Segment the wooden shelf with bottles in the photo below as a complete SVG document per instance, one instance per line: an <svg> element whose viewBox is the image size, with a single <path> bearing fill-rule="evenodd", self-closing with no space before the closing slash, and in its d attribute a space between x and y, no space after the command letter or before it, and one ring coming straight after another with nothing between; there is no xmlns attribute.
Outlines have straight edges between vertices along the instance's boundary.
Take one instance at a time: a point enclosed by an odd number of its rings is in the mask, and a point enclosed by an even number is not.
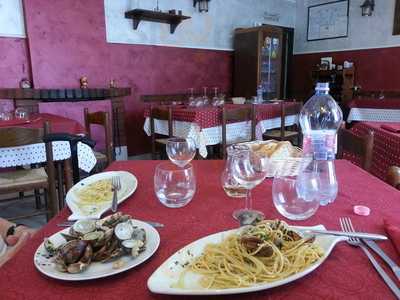
<svg viewBox="0 0 400 300"><path fill-rule="evenodd" d="M330 82L330 93L334 99L338 102L345 103L349 102L353 98L354 86L354 75L355 71L354 67L350 68L345 68L341 70L324 70L316 69L312 70L311 75L314 86L318 82Z"/></svg>

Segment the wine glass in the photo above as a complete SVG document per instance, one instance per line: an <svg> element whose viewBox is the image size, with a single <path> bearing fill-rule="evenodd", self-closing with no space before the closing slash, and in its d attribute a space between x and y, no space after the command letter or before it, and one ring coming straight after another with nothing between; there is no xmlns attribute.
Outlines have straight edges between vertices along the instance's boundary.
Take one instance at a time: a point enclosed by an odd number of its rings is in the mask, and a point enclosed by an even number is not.
<svg viewBox="0 0 400 300"><path fill-rule="evenodd" d="M218 87L214 87L214 97L212 99L212 105L214 106L218 106L220 102L220 100L218 96Z"/></svg>
<svg viewBox="0 0 400 300"><path fill-rule="evenodd" d="M188 91L189 89L188 105L191 106L195 106L194 88L189 88Z"/></svg>
<svg viewBox="0 0 400 300"><path fill-rule="evenodd" d="M169 138L166 147L166 151L169 158L174 164L182 168L190 162L194 157L196 153L196 146L194 140L190 138Z"/></svg>
<svg viewBox="0 0 400 300"><path fill-rule="evenodd" d="M203 100L203 105L208 105L209 103L209 99L207 95L207 87L203 87L204 93L203 98L202 96Z"/></svg>
<svg viewBox="0 0 400 300"><path fill-rule="evenodd" d="M252 209L252 203L251 190L254 188L264 180L267 174L268 162L268 158L259 156L250 149L245 149L236 155L233 159L233 176L238 183L247 190L246 200L244 209L235 210L233 213L234 218L240 221L241 224L248 224L254 221L263 219L264 215L263 212Z"/></svg>

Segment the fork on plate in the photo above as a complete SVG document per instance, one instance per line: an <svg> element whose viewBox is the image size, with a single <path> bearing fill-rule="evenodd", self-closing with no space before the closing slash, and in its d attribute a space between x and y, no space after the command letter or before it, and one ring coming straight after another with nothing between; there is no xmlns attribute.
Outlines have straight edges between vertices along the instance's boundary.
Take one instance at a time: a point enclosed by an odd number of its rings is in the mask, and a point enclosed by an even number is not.
<svg viewBox="0 0 400 300"><path fill-rule="evenodd" d="M118 198L117 194L118 192L121 188L121 184L120 177L118 176L114 176L115 177L112 177L111 185L112 183L113 198L111 208L112 212L116 213L118 206Z"/></svg>
<svg viewBox="0 0 400 300"><path fill-rule="evenodd" d="M367 248L361 241L359 238L348 238L347 243L353 246L361 248L367 256L374 267L379 274L388 286L398 299L400 299L400 290L379 264L374 257ZM339 218L339 221L343 232L355 232L355 231L350 218L346 217Z"/></svg>

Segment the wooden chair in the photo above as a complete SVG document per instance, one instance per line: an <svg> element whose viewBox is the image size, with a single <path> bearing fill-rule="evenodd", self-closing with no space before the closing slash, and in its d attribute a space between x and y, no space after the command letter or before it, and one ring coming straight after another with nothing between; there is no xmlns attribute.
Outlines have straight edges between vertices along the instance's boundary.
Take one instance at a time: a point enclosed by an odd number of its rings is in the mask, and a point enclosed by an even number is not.
<svg viewBox="0 0 400 300"><path fill-rule="evenodd" d="M342 125L338 132L338 143L337 158L342 159L345 151L351 154L361 158L361 166L364 170L369 171L371 166L373 149L374 141L374 135L373 131L369 131L367 135L360 137L356 135L350 130L344 128L344 125Z"/></svg>
<svg viewBox="0 0 400 300"><path fill-rule="evenodd" d="M391 166L388 171L386 179L387 183L388 183L397 189L400 190L400 167L396 166Z"/></svg>
<svg viewBox="0 0 400 300"><path fill-rule="evenodd" d="M297 142L297 145L299 145L300 139L300 134L299 130L288 129L286 123L286 119L287 113L285 105L289 101L281 101L279 105L280 105L280 117L281 121L280 124L281 124L279 129L277 129L267 130L263 135L263 140L269 140L271 139L281 141L286 141ZM301 106L299 102L298 105L298 109L297 113L299 113L301 108ZM292 102L293 104L297 101L293 100Z"/></svg>
<svg viewBox="0 0 400 300"><path fill-rule="evenodd" d="M151 139L152 159L156 159L157 153L157 147L164 146L166 145L168 138L173 137L172 109L171 107L165 108L151 107L150 112L150 125ZM160 134L155 133L155 119L163 121L167 121L168 125L168 130L166 136L168 137L159 138Z"/></svg>
<svg viewBox="0 0 400 300"><path fill-rule="evenodd" d="M255 105L250 105L252 106L237 108L229 108L223 107L222 112L222 142L221 144L222 150L221 152L224 159L226 158L226 149L229 145L227 142L227 124L231 122L239 122L251 120L251 137L250 141L255 139L256 116L255 115Z"/></svg>
<svg viewBox="0 0 400 300"><path fill-rule="evenodd" d="M55 168L53 159L52 142L46 142L45 145L47 162L45 167L26 169L22 169L10 171L5 171L0 173L0 194L7 194L24 192L43 189L45 190L46 210L38 210L26 215L22 215L11 218L12 220L46 214L48 220L59 212L59 208L55 185ZM34 129L36 128L22 128L14 127L0 128L0 148L16 147L39 143L43 143L43 138L50 130L48 121L44 123L44 128Z"/></svg>
<svg viewBox="0 0 400 300"><path fill-rule="evenodd" d="M108 112L101 111L89 113L88 108L84 108L84 114L85 126L88 137L91 138L91 130L90 132L91 125L99 125L103 127L105 132L105 139L106 149L102 152L94 151L95 156L97 160L99 168L103 169L114 160L113 137L110 117Z"/></svg>

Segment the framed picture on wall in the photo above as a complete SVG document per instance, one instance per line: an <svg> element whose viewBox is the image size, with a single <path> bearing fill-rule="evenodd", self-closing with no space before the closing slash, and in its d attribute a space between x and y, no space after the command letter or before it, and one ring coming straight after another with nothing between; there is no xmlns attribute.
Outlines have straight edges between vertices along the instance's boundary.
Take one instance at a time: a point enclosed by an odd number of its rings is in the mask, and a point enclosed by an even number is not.
<svg viewBox="0 0 400 300"><path fill-rule="evenodd" d="M349 8L349 0L340 0L312 6L308 6L307 41L311 41L329 39L348 37Z"/></svg>

